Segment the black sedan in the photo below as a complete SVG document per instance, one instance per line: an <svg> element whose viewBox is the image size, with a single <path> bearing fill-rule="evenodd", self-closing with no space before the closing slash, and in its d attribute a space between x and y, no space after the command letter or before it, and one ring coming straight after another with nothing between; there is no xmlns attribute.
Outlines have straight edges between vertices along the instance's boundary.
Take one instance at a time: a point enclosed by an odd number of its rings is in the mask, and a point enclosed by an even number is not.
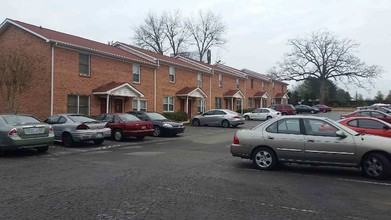
<svg viewBox="0 0 391 220"><path fill-rule="evenodd" d="M318 113L321 111L317 108L306 105L296 105L295 108L297 113L312 113L310 114Z"/></svg>
<svg viewBox="0 0 391 220"><path fill-rule="evenodd" d="M158 113L154 112L130 111L132 112L128 112L128 113L133 115L144 121L151 121L153 124L154 129L154 133L153 135L157 137L159 136L168 135L176 135L180 133L183 133L185 128L184 127L183 123L174 121L169 119Z"/></svg>

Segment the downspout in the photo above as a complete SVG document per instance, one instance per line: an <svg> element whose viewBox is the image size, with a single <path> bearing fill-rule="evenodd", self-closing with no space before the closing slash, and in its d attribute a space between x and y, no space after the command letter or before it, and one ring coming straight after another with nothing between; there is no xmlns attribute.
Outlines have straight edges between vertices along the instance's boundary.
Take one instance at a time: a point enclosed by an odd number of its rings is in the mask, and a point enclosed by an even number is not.
<svg viewBox="0 0 391 220"><path fill-rule="evenodd" d="M155 113L157 109L156 110L157 105L156 100L157 102L157 90L156 92L157 86L157 67L158 69L160 65L159 60L158 58L157 60L157 66L154 70L154 109Z"/></svg>
<svg viewBox="0 0 391 220"><path fill-rule="evenodd" d="M212 109L212 77L210 74L210 85L209 98L210 102L209 106L209 110Z"/></svg>
<svg viewBox="0 0 391 220"><path fill-rule="evenodd" d="M50 103L50 115L53 115L54 113L54 105L53 100L54 102L54 46L52 43L52 48L51 53L52 51L51 58L51 86Z"/></svg>

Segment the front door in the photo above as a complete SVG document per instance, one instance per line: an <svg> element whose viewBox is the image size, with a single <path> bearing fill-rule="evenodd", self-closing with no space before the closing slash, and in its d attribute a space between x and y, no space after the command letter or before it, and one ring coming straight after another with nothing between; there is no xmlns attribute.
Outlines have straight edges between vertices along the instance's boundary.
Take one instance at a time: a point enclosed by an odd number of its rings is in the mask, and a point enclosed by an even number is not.
<svg viewBox="0 0 391 220"><path fill-rule="evenodd" d="M123 113L123 100L121 99L114 99L114 112L117 113Z"/></svg>
<svg viewBox="0 0 391 220"><path fill-rule="evenodd" d="M108 113L110 112L106 112L107 108L107 99L101 99L100 108L100 112L101 114Z"/></svg>

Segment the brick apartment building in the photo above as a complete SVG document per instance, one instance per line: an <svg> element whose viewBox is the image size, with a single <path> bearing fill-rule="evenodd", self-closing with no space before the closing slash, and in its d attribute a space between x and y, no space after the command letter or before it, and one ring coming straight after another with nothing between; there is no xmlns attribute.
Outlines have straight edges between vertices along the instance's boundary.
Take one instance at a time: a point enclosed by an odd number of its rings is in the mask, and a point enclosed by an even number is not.
<svg viewBox="0 0 391 220"><path fill-rule="evenodd" d="M187 112L190 117L198 113L214 108L224 108L240 111L245 108L266 107L275 103L287 103L287 83L273 80L264 75L245 69L240 70L221 64L212 65L192 60L181 56L171 57L159 54L126 44L118 42L112 45L104 44L83 38L10 19L6 19L0 26L0 49L6 51L12 50L32 55L39 58L40 71L33 72L32 85L21 95L19 112L32 114L42 119L56 113L81 113L89 115L95 115L107 112L126 112L132 110L139 110L163 112L175 112L180 111ZM0 112L7 112L4 100L0 100Z"/></svg>

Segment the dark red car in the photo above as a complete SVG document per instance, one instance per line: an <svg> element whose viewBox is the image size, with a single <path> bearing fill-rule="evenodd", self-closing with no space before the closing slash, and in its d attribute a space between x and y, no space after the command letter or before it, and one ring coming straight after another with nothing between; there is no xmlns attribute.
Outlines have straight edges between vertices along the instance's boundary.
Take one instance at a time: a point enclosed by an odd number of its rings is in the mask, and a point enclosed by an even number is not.
<svg viewBox="0 0 391 220"><path fill-rule="evenodd" d="M342 115L340 117L341 119L353 117L373 117L382 120L386 122L391 123L391 115L388 114L377 110L360 110L348 114Z"/></svg>
<svg viewBox="0 0 391 220"><path fill-rule="evenodd" d="M123 140L126 137L135 137L141 140L146 136L153 135L154 131L153 124L147 121L143 121L134 116L129 114L119 113L115 113L113 114L102 114L97 117L97 119L102 121L107 122L106 128L107 127L111 128L111 136L114 140L119 141Z"/></svg>
<svg viewBox="0 0 391 220"><path fill-rule="evenodd" d="M296 115L296 110L294 106L290 104L275 104L270 107L270 108L275 110L281 112L282 115Z"/></svg>
<svg viewBox="0 0 391 220"><path fill-rule="evenodd" d="M343 119L339 121L338 122L360 133L376 135L391 138L391 124L376 118L362 117L352 117L344 119Z"/></svg>
<svg viewBox="0 0 391 220"><path fill-rule="evenodd" d="M320 104L316 104L318 105L312 106L317 108L322 112L328 112L332 110L332 108L328 106Z"/></svg>

